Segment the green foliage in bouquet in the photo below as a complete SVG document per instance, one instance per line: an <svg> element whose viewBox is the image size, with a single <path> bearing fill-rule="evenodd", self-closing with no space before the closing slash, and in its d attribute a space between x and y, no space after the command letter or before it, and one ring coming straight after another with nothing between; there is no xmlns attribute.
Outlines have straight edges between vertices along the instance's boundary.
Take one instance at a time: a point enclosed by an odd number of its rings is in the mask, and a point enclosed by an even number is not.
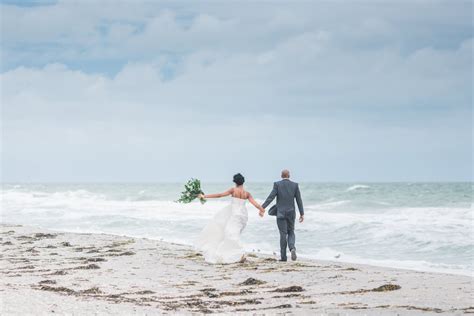
<svg viewBox="0 0 474 316"><path fill-rule="evenodd" d="M182 203L189 203L191 202L198 197L199 194L204 194L204 193L201 189L201 185L200 180L192 178L185 185L185 191L182 192L181 196L177 201L177 202ZM206 200L202 198L200 198L200 201L203 205L206 201Z"/></svg>

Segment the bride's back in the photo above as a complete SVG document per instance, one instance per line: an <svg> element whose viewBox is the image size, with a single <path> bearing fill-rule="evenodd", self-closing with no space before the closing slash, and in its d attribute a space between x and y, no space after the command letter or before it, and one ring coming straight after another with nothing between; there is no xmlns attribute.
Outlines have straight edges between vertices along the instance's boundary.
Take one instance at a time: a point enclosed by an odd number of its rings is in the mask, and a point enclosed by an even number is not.
<svg viewBox="0 0 474 316"><path fill-rule="evenodd" d="M246 191L245 190L243 185L245 181L245 178L239 173L235 175L234 176L233 181L236 185L236 186L228 191L227 195L228 195L230 190L230 192L231 196L236 199L239 199L242 205L244 205L246 200L247 200L258 209L260 210L259 215L262 217L265 211L261 206L261 205L257 203L250 193Z"/></svg>
<svg viewBox="0 0 474 316"><path fill-rule="evenodd" d="M247 199L248 199L249 194L244 189L243 185L234 188L232 193L232 197L246 200Z"/></svg>

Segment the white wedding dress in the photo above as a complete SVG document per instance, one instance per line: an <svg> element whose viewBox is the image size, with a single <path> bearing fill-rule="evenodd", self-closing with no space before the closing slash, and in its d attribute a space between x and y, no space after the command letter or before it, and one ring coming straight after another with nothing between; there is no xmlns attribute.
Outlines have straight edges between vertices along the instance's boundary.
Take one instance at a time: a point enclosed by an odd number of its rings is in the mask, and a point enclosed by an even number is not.
<svg viewBox="0 0 474 316"><path fill-rule="evenodd" d="M232 197L230 204L216 213L200 234L195 243L196 249L203 252L205 260L210 263L232 263L240 261L244 252L243 248L240 241L240 236L248 221L248 215L246 205L246 200L234 197Z"/></svg>

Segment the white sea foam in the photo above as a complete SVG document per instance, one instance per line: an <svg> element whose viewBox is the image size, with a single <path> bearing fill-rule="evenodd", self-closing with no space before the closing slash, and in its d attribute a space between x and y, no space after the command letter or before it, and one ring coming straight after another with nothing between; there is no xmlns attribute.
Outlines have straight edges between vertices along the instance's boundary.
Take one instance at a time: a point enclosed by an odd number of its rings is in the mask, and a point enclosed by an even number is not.
<svg viewBox="0 0 474 316"><path fill-rule="evenodd" d="M367 185L357 184L358 185L354 185L348 188L346 191L350 192L351 191L359 190L368 189L371 187Z"/></svg>
<svg viewBox="0 0 474 316"><path fill-rule="evenodd" d="M316 210L321 209L329 209L340 206L346 205L350 203L352 201L348 200L340 200L338 201L331 201L320 203L313 204L306 206L306 209L312 209Z"/></svg>
<svg viewBox="0 0 474 316"><path fill-rule="evenodd" d="M430 262L422 260L391 260L389 259L385 260L369 259L347 254L330 248L323 248L314 255L309 255L305 254L302 256L309 258L321 260L338 261L347 263L364 264L383 267L394 267L402 269L433 272L455 274L473 276L473 272L462 265L448 264L434 264Z"/></svg>
<svg viewBox="0 0 474 316"><path fill-rule="evenodd" d="M358 194L356 188L346 192L339 186L328 189L324 186L311 189L316 198L323 194L328 197L320 200L313 199L303 190L303 198L307 202L305 223L297 226L297 242L302 256L335 260L334 256L340 254L339 260L350 262L424 270L462 273L472 269L473 243L471 199L464 204L451 205L442 201L460 199L468 193L462 193L458 196L446 196L440 193L433 194L435 187L427 187L431 195L419 193L415 196L432 196L432 200L418 202L412 207L413 191L419 189L415 184L410 186L379 187L373 184L365 195ZM150 238L190 244L211 216L229 202L225 200L209 200L204 206L199 203L181 204L173 202L181 190L180 186L155 186L137 188L119 185L98 189L94 186L81 185L61 187L15 185L3 189L1 196L1 216L3 222L31 225L66 231L116 234ZM247 249L270 253L278 253L278 232L273 217L258 218L256 209L249 205L249 223L242 237ZM386 192L396 192L397 196L386 203ZM460 188L449 188L448 192L458 192ZM407 188L411 191L399 192L400 188ZM261 201L266 196L256 196ZM445 206L433 206L442 202ZM384 193L378 195L377 189Z"/></svg>

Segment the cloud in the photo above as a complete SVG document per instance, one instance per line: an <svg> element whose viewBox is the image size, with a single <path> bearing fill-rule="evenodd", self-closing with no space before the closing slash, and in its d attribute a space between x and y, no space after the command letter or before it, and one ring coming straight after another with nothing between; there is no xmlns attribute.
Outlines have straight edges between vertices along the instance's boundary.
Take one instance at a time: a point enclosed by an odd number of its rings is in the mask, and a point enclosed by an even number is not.
<svg viewBox="0 0 474 316"><path fill-rule="evenodd" d="M210 2L197 5L186 2L165 3L159 2L141 2L137 4L129 2L80 2L60 1L54 5L30 7L19 7L2 4L2 44L5 57L3 66L7 69L23 64L38 66L55 62L74 63L82 60L86 61L116 59L120 62L131 60L150 59L162 54L186 54L201 50L211 49L229 53L255 53L271 49L279 43L307 32L329 31L343 48L350 50L355 48L362 49L393 47L409 52L434 44L453 49L463 38L472 37L469 3L432 2L428 3L372 4L357 3L345 6L327 3L257 3L244 6L229 4L221 5ZM423 23L420 23L418 12L424 12Z"/></svg>
<svg viewBox="0 0 474 316"><path fill-rule="evenodd" d="M60 2L54 5L29 8L2 5L3 40L2 108L4 179L48 181L103 181L180 180L197 173L205 179L221 180L238 166L260 181L272 178L274 170L291 166L304 180L439 180L468 179L471 173L472 53L472 32L465 32L471 25L462 3L451 6L441 2L379 6L358 3L348 6L321 4L254 4L229 8L213 3L198 6L142 2L138 4L103 2L99 11L96 4ZM422 21L411 9L422 9L427 17ZM161 180L151 171L158 166Z"/></svg>

